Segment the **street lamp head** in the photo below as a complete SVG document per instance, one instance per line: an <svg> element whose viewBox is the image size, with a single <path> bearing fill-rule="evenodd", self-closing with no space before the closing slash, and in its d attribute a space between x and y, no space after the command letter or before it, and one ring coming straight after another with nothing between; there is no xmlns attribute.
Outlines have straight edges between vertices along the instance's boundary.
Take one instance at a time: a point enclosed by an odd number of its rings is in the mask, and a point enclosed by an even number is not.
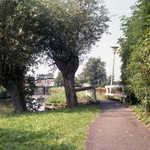
<svg viewBox="0 0 150 150"><path fill-rule="evenodd" d="M111 46L111 49L112 47L114 54L116 52L119 47L120 46Z"/></svg>

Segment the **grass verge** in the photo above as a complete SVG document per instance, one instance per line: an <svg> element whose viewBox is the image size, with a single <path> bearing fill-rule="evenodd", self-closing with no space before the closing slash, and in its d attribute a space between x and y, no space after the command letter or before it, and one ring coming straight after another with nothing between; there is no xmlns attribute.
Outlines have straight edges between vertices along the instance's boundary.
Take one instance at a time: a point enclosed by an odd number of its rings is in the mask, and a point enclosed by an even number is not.
<svg viewBox="0 0 150 150"><path fill-rule="evenodd" d="M84 149L84 143L86 139L85 135L88 129L88 125L97 115L100 110L98 104L92 104L88 105L81 105L77 107L60 109L58 110L30 113L20 114L4 113L0 113L0 149L3 150L29 150L27 149L34 150L79 150Z"/></svg>
<svg viewBox="0 0 150 150"><path fill-rule="evenodd" d="M140 120L149 127L150 127L150 113L149 113L144 109L146 108L144 108L140 105L134 105L132 106L131 107L133 112L134 110L134 113L138 118Z"/></svg>
<svg viewBox="0 0 150 150"><path fill-rule="evenodd" d="M52 88L48 90L50 91L49 92L51 95L47 98L46 102L51 103L55 103L66 104L66 100L65 95L64 88Z"/></svg>
<svg viewBox="0 0 150 150"><path fill-rule="evenodd" d="M102 95L97 94L97 98L100 99L108 99L108 96L107 98L105 94L100 94Z"/></svg>
<svg viewBox="0 0 150 150"><path fill-rule="evenodd" d="M66 100L64 88L52 88L50 89L49 90L50 96L47 98L46 103L60 103L60 105L65 104L66 104ZM85 99L84 100L86 99L87 101L91 99L91 98L86 96L85 91L83 91L75 93L77 94L77 98L80 102L81 99Z"/></svg>

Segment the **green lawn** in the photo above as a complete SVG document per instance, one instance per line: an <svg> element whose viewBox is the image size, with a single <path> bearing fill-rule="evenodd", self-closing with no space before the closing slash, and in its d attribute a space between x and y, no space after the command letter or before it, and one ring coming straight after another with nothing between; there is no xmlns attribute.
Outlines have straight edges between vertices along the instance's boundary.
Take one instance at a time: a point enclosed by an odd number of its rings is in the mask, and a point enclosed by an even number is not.
<svg viewBox="0 0 150 150"><path fill-rule="evenodd" d="M66 100L64 88L50 88L49 90L49 94L52 94L47 98L46 102L53 103L55 103L66 104Z"/></svg>
<svg viewBox="0 0 150 150"><path fill-rule="evenodd" d="M66 100L64 88L60 88L56 87L58 88L50 88L49 90L49 94L52 94L47 98L46 103L55 103L66 104ZM91 99L92 98L87 97L85 93L85 91L80 91L82 92L78 92L76 93L77 95L78 100L80 101L80 99L86 99L88 102L90 98Z"/></svg>
<svg viewBox="0 0 150 150"><path fill-rule="evenodd" d="M58 110L53 110L42 112L28 113L20 114L4 113L0 113L0 150L79 150L84 149L86 137L85 136L87 132L88 128L88 124L95 118L100 110L98 104L89 104L85 105L81 105L77 107L60 109Z"/></svg>

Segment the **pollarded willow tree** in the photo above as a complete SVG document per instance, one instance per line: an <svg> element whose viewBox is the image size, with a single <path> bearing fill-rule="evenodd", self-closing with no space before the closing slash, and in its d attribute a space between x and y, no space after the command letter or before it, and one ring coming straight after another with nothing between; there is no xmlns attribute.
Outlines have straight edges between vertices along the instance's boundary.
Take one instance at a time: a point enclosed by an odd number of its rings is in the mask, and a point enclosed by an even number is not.
<svg viewBox="0 0 150 150"><path fill-rule="evenodd" d="M25 79L24 81L25 74L27 70L27 66L29 66L34 62L35 58L35 54L39 52L38 49L35 49L35 46L38 41L39 36L35 35L34 31L37 25L37 20L38 12L39 12L35 4L36 1L24 0L1 0L0 3L0 84L3 85L9 92L16 112L17 111L22 112L27 110L26 104L25 101L24 88Z"/></svg>
<svg viewBox="0 0 150 150"><path fill-rule="evenodd" d="M73 106L78 105L75 89L74 77L79 65L79 60L81 56L89 52L92 45L96 42L101 39L102 34L107 31L108 27L107 22L109 21L108 12L104 4L101 0L54 0L48 1L50 0L44 0L43 5L45 8L45 13L42 22L40 22L40 28L43 27L43 35L45 35L39 44L42 49L46 52L48 57L52 59L61 72L63 76L64 83L67 102L67 106Z"/></svg>

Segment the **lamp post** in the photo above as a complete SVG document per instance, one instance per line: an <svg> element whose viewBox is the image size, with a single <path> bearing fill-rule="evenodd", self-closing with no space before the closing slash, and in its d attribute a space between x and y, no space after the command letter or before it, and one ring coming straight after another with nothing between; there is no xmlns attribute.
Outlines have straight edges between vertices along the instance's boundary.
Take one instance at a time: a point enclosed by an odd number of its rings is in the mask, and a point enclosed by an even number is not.
<svg viewBox="0 0 150 150"><path fill-rule="evenodd" d="M113 66L112 70L111 83L111 87L113 85L113 81L114 71L115 59L115 54L117 50L119 47L120 46L111 46L111 48L112 48L114 53L113 60Z"/></svg>

